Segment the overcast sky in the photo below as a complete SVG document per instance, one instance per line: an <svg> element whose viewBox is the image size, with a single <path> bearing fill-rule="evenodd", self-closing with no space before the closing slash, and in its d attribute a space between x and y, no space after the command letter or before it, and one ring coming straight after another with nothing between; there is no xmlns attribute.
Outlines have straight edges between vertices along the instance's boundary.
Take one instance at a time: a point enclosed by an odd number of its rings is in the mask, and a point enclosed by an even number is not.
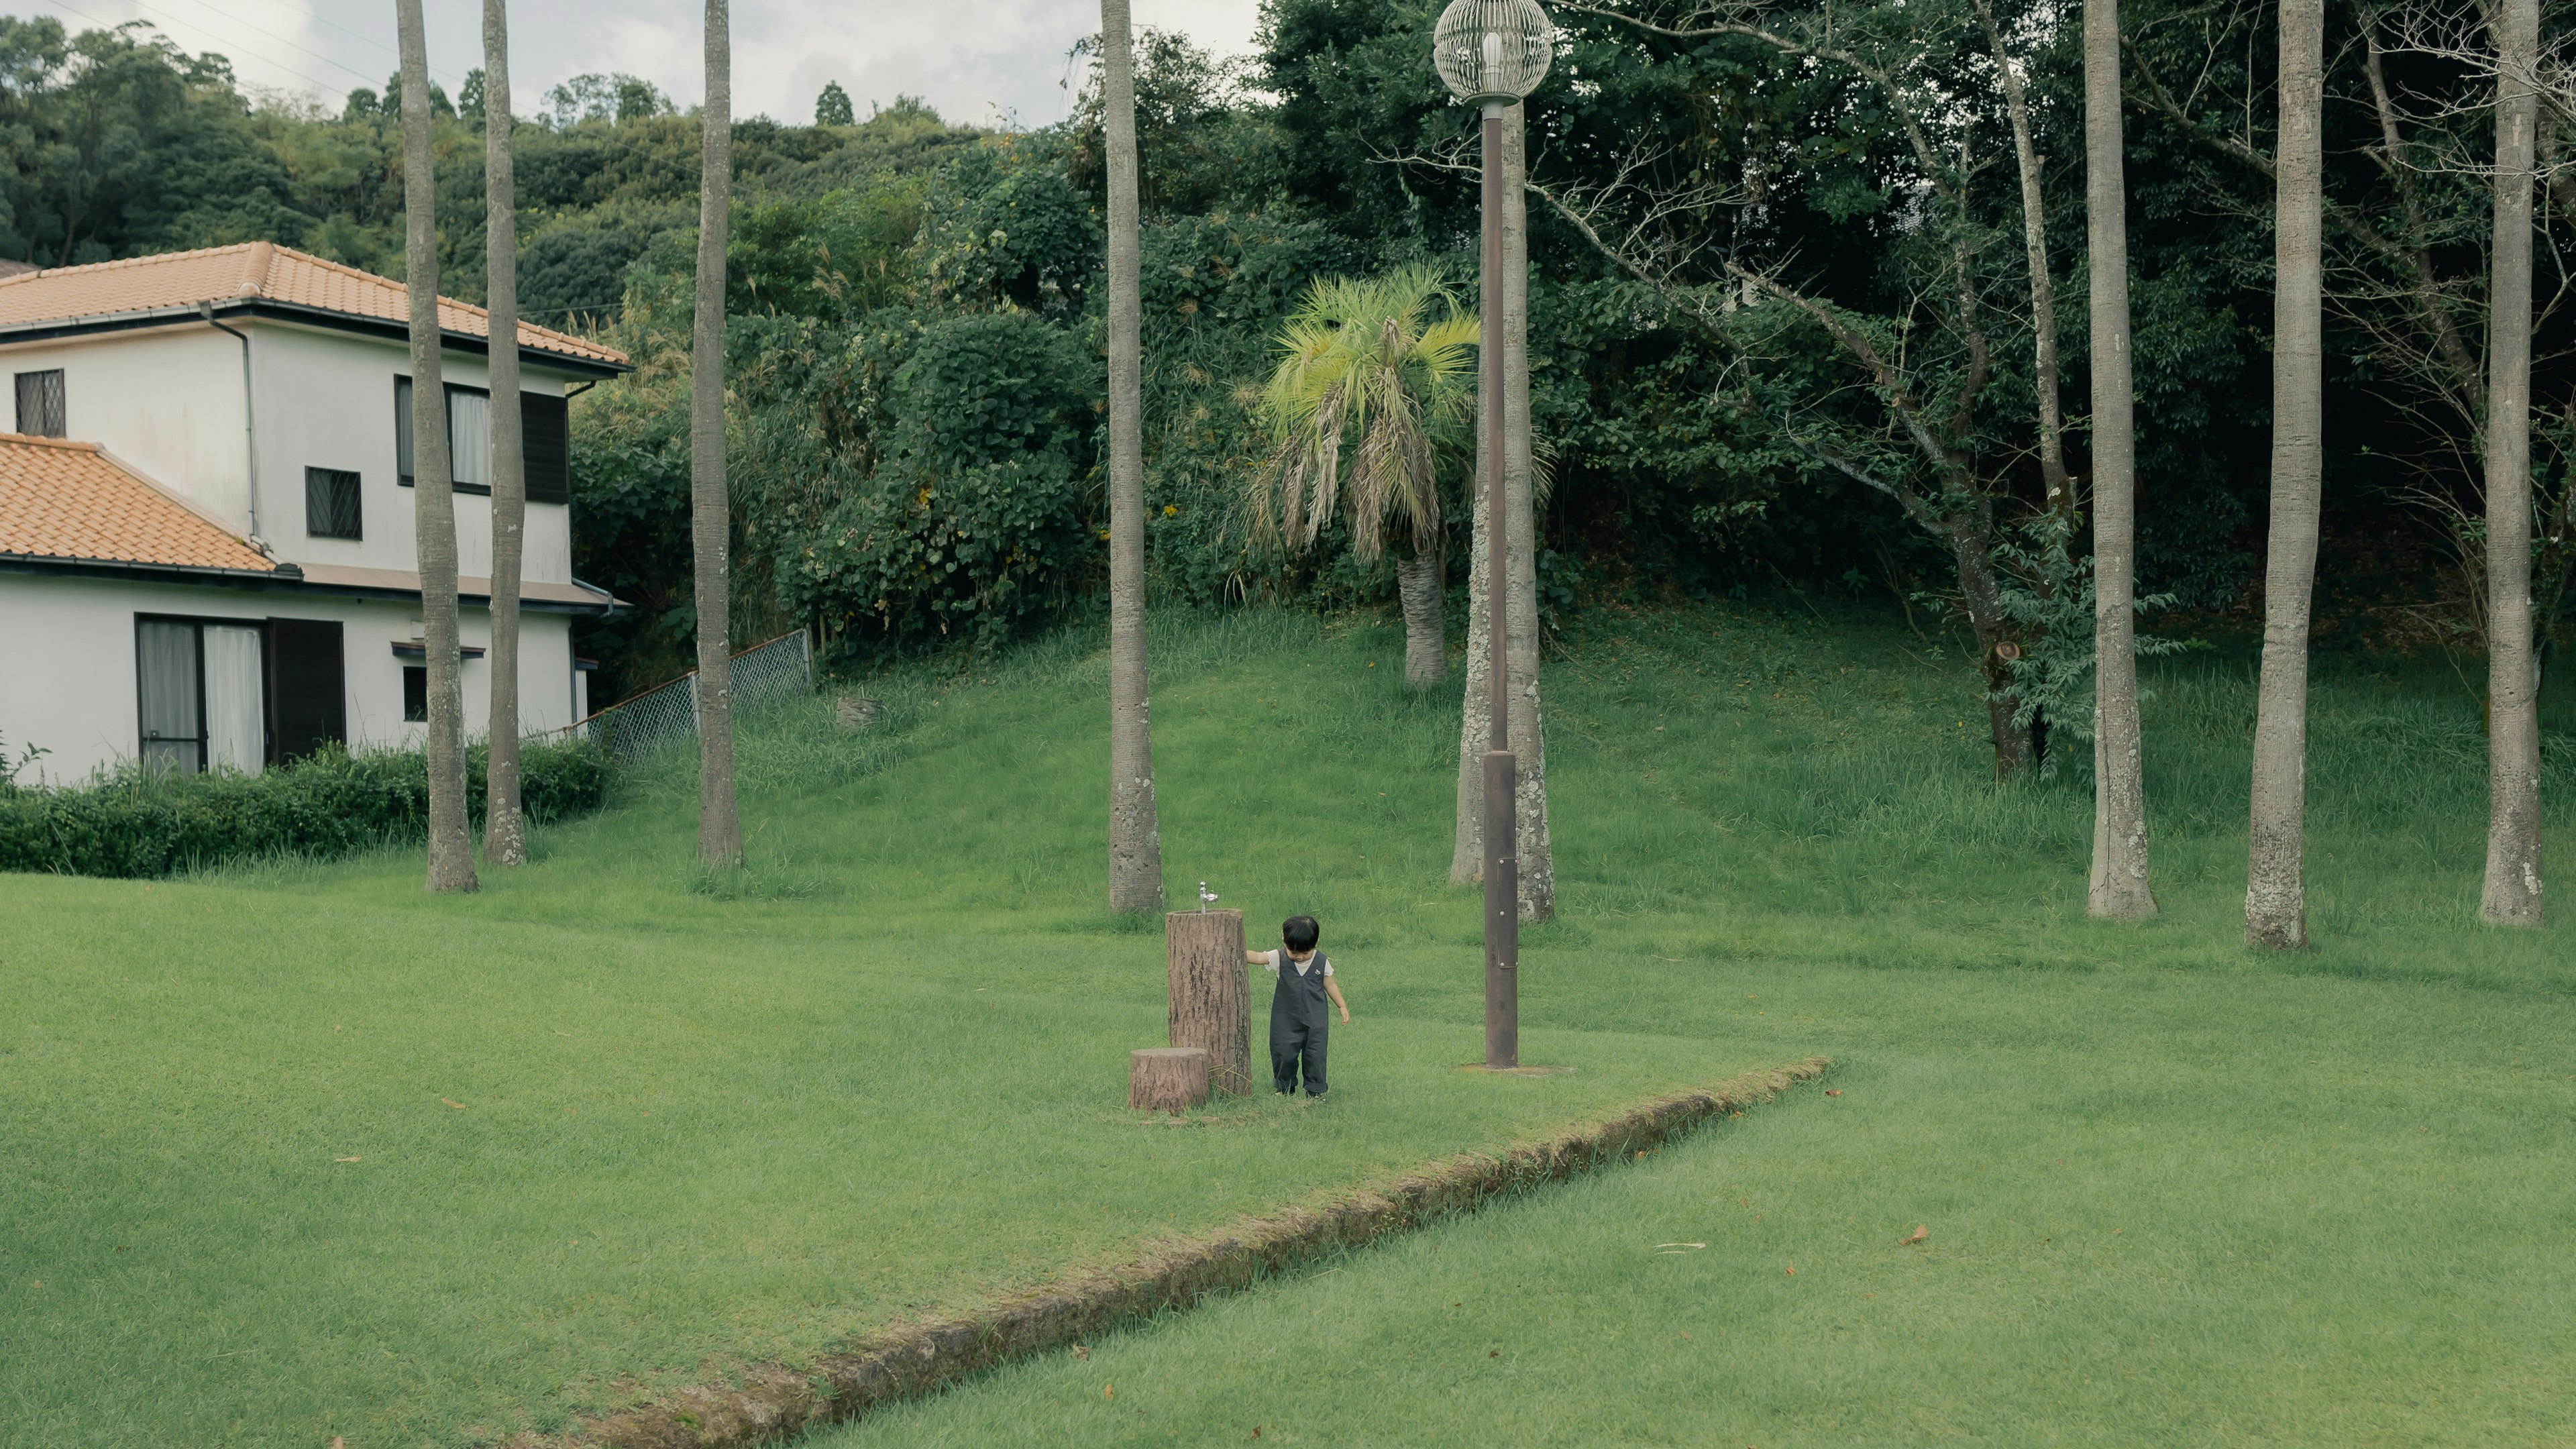
<svg viewBox="0 0 2576 1449"><path fill-rule="evenodd" d="M923 95L949 120L984 124L1006 116L1033 127L1061 119L1069 100L1066 53L1077 40L1099 28L1095 0L732 0L735 112L806 123L822 85L836 79L851 93L859 116L903 93ZM55 15L74 31L137 19L152 23L185 49L226 54L244 83L318 95L334 104L356 85L378 86L397 68L393 0L0 0L0 13ZM534 113L546 88L579 73L624 71L652 80L686 107L703 95L699 0L518 0L512 7L512 67L519 113ZM1249 49L1258 0L1132 0L1136 24L1184 31L1221 55ZM432 73L452 95L465 71L481 63L480 0L424 0Z"/></svg>

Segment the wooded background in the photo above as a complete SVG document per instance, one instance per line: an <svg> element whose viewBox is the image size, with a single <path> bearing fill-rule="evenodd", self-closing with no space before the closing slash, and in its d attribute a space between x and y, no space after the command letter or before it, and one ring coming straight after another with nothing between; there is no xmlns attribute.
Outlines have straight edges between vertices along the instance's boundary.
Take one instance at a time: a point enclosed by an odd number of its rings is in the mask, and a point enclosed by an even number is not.
<svg viewBox="0 0 2576 1449"><path fill-rule="evenodd" d="M2077 714L2088 699L2087 509L2047 506L2023 199L2002 64L2023 83L2057 323L2067 469L2088 470L2081 11L2051 4L1886 1L1829 7L1558 6L1559 61L1528 107L1534 427L1554 464L1538 574L1547 618L1600 602L1788 586L1878 600L1929 632L1963 597L1957 552L1888 493L1926 478L1890 398L1818 316L1872 339L1936 416L1947 458L1995 508L1991 555L2033 703ZM832 660L1005 638L1101 607L1106 564L1103 165L1097 89L1082 89L1066 123L1016 132L954 125L909 98L857 117L835 86L810 125L749 117L734 126L735 217L727 278L736 637L814 624ZM1243 486L1269 446L1257 410L1277 330L1314 279L1427 263L1471 283L1476 200L1467 109L1450 104L1427 60L1436 0L1265 0L1257 55L1221 64L1170 33L1137 41L1150 583L1164 600L1300 599L1326 608L1393 598L1393 560L1365 560L1333 531L1294 556L1254 540ZM2476 655L2483 647L2481 438L2495 70L2475 14L2331 5L2326 88L2326 539L2318 574L2321 643ZM2138 423L2139 581L2148 635L2219 637L2257 620L2269 446L2274 15L2268 5L2133 3L2122 14ZM402 276L399 88L331 102L243 92L222 56L186 54L144 26L68 35L54 19L0 19L0 254L54 266L261 237ZM575 568L640 606L584 636L609 699L686 669L691 650L687 384L700 128L641 80L589 75L557 88L516 137L521 315L628 348L640 369L575 404ZM2561 98L2543 94L2534 376L2535 600L2547 638L2567 599L2575 387L2562 302L2576 175L2560 169ZM433 93L443 289L484 298L480 72L454 100ZM2555 6L2543 10L2544 52L2566 28ZM1446 508L1457 560L1470 511Z"/></svg>

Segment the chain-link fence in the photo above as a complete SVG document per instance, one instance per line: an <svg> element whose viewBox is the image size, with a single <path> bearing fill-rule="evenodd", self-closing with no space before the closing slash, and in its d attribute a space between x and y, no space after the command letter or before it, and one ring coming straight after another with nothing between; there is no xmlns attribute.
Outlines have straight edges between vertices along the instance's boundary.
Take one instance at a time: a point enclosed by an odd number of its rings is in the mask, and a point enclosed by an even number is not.
<svg viewBox="0 0 2576 1449"><path fill-rule="evenodd" d="M596 713L573 727L610 751L620 762L640 759L679 739L696 735L698 719L698 675L694 672ZM730 663L734 709L739 716L784 698L809 694L813 687L811 640L806 630L801 629L736 654Z"/></svg>

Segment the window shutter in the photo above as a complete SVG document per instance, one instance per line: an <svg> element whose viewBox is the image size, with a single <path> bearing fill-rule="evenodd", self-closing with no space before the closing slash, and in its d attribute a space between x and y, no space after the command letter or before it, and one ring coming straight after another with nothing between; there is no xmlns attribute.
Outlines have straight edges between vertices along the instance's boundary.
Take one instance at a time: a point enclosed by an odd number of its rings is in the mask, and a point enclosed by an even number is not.
<svg viewBox="0 0 2576 1449"><path fill-rule="evenodd" d="M268 620L269 646L266 651L273 763L307 756L326 740L346 741L346 706L342 627L339 622L274 618Z"/></svg>
<svg viewBox="0 0 2576 1449"><path fill-rule="evenodd" d="M568 403L563 397L523 392L521 399L526 496L530 502L569 503Z"/></svg>
<svg viewBox="0 0 2576 1449"><path fill-rule="evenodd" d="M414 458L411 378L398 375L395 380L395 412L398 480L401 486L414 486Z"/></svg>

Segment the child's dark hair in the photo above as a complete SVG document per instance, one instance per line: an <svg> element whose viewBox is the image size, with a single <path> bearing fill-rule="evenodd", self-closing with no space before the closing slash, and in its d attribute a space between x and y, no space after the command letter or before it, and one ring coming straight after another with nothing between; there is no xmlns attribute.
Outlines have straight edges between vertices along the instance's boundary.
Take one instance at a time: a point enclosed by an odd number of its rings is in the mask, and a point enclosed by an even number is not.
<svg viewBox="0 0 2576 1449"><path fill-rule="evenodd" d="M1320 939L1320 927L1312 916L1300 915L1288 918L1282 925L1282 940L1287 948L1296 952L1308 952L1315 949Z"/></svg>

